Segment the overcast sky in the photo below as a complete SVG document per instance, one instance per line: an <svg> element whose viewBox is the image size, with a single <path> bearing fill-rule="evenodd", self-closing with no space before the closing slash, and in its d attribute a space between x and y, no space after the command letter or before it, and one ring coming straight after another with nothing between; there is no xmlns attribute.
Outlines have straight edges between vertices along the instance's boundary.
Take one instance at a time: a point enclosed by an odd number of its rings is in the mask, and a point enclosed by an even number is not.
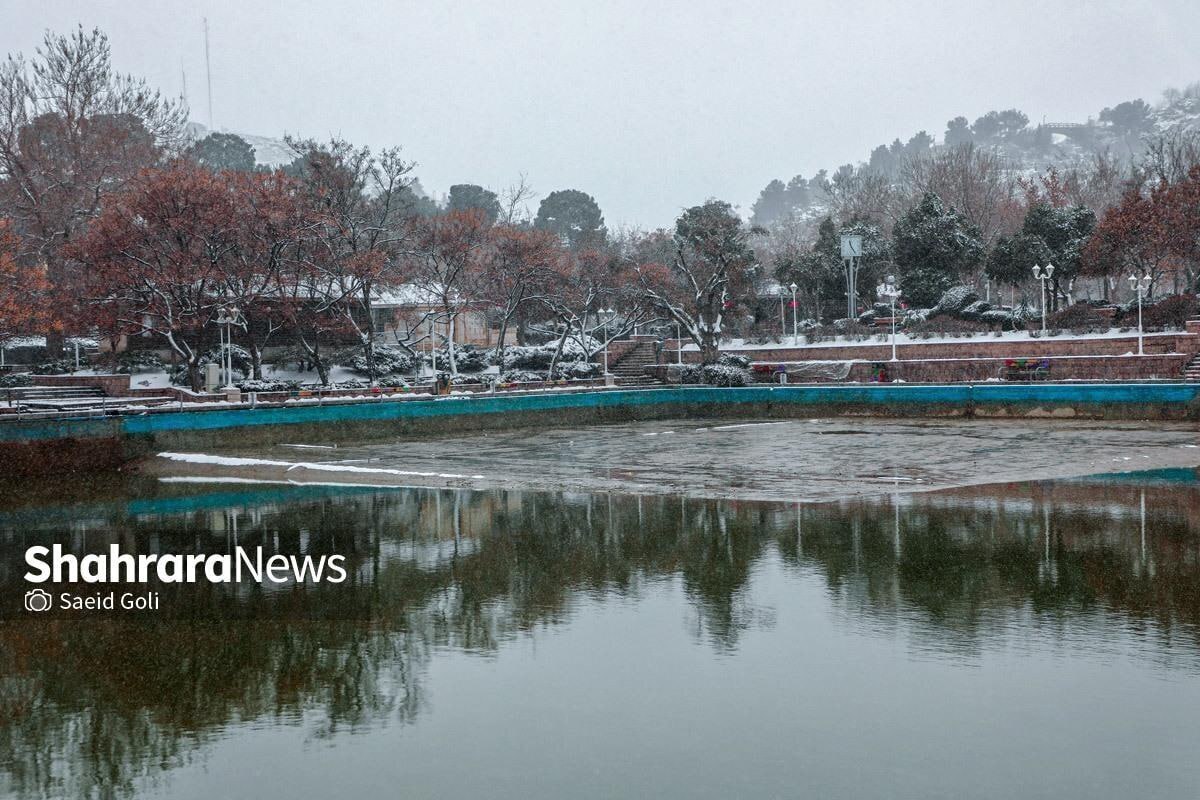
<svg viewBox="0 0 1200 800"><path fill-rule="evenodd" d="M144 75L169 94L179 94L186 69L193 119L207 124L202 17L210 19L215 127L264 135L340 136L372 146L402 145L428 191L443 194L452 183L473 182L500 189L525 172L539 196L560 188L577 188L595 195L611 225L668 226L681 208L718 196L747 210L767 181L865 159L873 146L924 128L940 139L948 118L1016 106L1034 121L1080 121L1121 100L1139 97L1155 103L1164 88L1200 81L1200 2L1193 0L922 2L918 0L755 2L620 0L393 2L168 0L0 0L0 50L32 52L44 30L97 25L110 34L117 68Z"/></svg>

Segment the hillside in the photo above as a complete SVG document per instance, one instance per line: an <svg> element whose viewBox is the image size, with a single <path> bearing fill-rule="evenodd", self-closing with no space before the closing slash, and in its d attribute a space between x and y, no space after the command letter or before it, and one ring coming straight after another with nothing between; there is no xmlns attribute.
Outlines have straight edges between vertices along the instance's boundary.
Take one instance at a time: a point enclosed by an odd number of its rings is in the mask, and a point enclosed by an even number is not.
<svg viewBox="0 0 1200 800"><path fill-rule="evenodd" d="M1140 99L1120 102L1083 121L1043 120L1034 124L1018 109L986 112L972 122L962 115L948 121L939 138L921 130L906 139L879 145L862 161L819 172L808 178L799 174L788 180L776 179L767 184L752 207L751 221L768 226L785 219L822 217L837 202L831 202L839 184L880 177L902 185L914 162L935 157L968 143L997 155L1010 175L1030 175L1053 167L1061 170L1088 165L1101 157L1124 167L1147 162L1149 151L1196 144L1187 140L1200 129L1200 82L1182 90L1168 89L1154 106Z"/></svg>

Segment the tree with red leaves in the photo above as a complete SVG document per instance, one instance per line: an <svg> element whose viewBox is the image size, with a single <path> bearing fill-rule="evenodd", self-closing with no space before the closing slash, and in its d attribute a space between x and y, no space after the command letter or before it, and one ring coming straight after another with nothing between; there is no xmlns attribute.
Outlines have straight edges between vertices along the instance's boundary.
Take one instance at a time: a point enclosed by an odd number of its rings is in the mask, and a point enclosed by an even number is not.
<svg viewBox="0 0 1200 800"><path fill-rule="evenodd" d="M54 312L60 323L77 309L79 278L64 250L82 234L99 211L105 194L119 189L141 169L152 165L180 143L186 114L180 104L167 100L140 80L112 72L108 38L98 30L86 31L80 28L68 35L47 34L34 59L27 61L17 54L0 65L0 213L11 219L14 232L21 238L21 263L43 265L55 291Z"/></svg>
<svg viewBox="0 0 1200 800"><path fill-rule="evenodd" d="M1110 285L1131 273L1150 275L1152 279L1151 288L1168 267L1171 255L1170 236L1164 224L1163 195L1159 189L1146 195L1140 187L1135 186L1128 189L1119 203L1108 211L1095 229L1082 250L1081 271L1085 274L1104 280L1106 294Z"/></svg>
<svg viewBox="0 0 1200 800"><path fill-rule="evenodd" d="M239 234L239 206L225 176L179 161L166 168L143 171L125 190L106 197L101 214L69 252L87 268L90 302L108 310L117 308L116 321L123 333L134 335L145 333L160 336L187 367L190 385L197 392L201 389L200 364L207 327L238 299L229 295L227 277L234 270Z"/></svg>
<svg viewBox="0 0 1200 800"><path fill-rule="evenodd" d="M295 314L283 298L289 291L283 286L287 280L303 271L304 266L297 263L307 251L315 246L320 229L320 220L304 200L299 182L281 173L254 173L225 171L218 174L218 180L225 182L237 208L234 230L236 244L229 259L218 264L222 294L241 310L239 324L249 353L253 378L262 380L262 354L274 335L285 329ZM311 304L311 296L304 303Z"/></svg>
<svg viewBox="0 0 1200 800"><path fill-rule="evenodd" d="M677 221L672 239L671 270L672 282L662 283L660 270L643 270L642 289L663 313L680 325L684 333L699 347L703 364L716 363L725 316L749 283L750 271L755 263L755 255L749 243L751 233L728 203L713 200L685 211Z"/></svg>
<svg viewBox="0 0 1200 800"><path fill-rule="evenodd" d="M534 302L544 298L566 255L559 236L548 230L533 230L511 225L500 225L491 230L491 258L485 259L479 286L480 294L500 316L500 326L496 349L496 362L502 364L505 344L510 325L520 312Z"/></svg>
<svg viewBox="0 0 1200 800"><path fill-rule="evenodd" d="M432 310L425 316L431 324L444 323L449 371L451 375L458 375L454 340L456 324L460 316L469 309L483 305L486 266L491 258L491 224L484 212L478 209L466 209L429 217L416 217L409 221L411 232L409 258L411 280L423 294Z"/></svg>
<svg viewBox="0 0 1200 800"><path fill-rule="evenodd" d="M1195 292L1197 285L1197 278L1200 273L1200 166L1193 166L1185 179L1164 187L1157 188L1153 195L1153 200L1160 209L1160 226L1165 237L1168 250L1178 261L1175 291ZM1182 286L1178 278L1181 270L1186 277Z"/></svg>
<svg viewBox="0 0 1200 800"><path fill-rule="evenodd" d="M0 343L13 337L43 330L51 323L51 306L48 297L50 287L44 267L39 266L29 267L21 265L18 258L20 243L12 228L11 221L0 219Z"/></svg>
<svg viewBox="0 0 1200 800"><path fill-rule="evenodd" d="M568 341L573 341L576 351L591 360L614 340L624 336L654 316L655 305L639 285L636 261L623 256L610 246L579 249L557 262L556 276L543 302L563 327L550 367L552 373Z"/></svg>

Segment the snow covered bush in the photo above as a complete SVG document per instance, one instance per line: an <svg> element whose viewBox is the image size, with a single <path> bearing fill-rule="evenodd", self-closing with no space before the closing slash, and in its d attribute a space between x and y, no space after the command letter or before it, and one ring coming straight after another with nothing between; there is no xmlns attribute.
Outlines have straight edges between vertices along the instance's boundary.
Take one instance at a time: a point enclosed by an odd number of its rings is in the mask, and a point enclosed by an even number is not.
<svg viewBox="0 0 1200 800"><path fill-rule="evenodd" d="M940 313L957 315L972 304L979 300L978 294L973 287L965 285L957 285L949 288L942 295L937 305L931 310L931 315Z"/></svg>
<svg viewBox="0 0 1200 800"><path fill-rule="evenodd" d="M696 364L686 364L671 370L678 373L681 384L704 384L721 387L728 387L745 386L753 382L753 377L749 370L740 367L723 364L700 365Z"/></svg>
<svg viewBox="0 0 1200 800"><path fill-rule="evenodd" d="M125 351L117 357L114 372L121 374L133 374L141 372L149 372L162 371L166 368L161 358L155 351L147 350Z"/></svg>
<svg viewBox="0 0 1200 800"><path fill-rule="evenodd" d="M31 367L31 373L39 375L52 375L72 373L75 369L75 362L73 354L71 357L46 361L36 364ZM82 352L80 354L80 367L85 369L88 365L88 361Z"/></svg>
<svg viewBox="0 0 1200 800"><path fill-rule="evenodd" d="M525 370L548 369L555 351L555 344L546 345L509 347L504 350L502 369L507 370Z"/></svg>
<svg viewBox="0 0 1200 800"><path fill-rule="evenodd" d="M752 374L746 369L739 367L725 364L705 365L703 371L703 382L710 385L721 387L736 387L745 386L753 382Z"/></svg>
<svg viewBox="0 0 1200 800"><path fill-rule="evenodd" d="M474 373L483 372L491 363L491 352L468 345L455 345L455 364L459 372ZM448 367L450 363L448 349L444 346L437 350L437 361L440 367Z"/></svg>
<svg viewBox="0 0 1200 800"><path fill-rule="evenodd" d="M243 348L237 345L233 345L229 348L233 372L244 378L252 374L252 360L248 352ZM206 365L212 363L223 364L224 347L216 346L202 354L198 363L199 370L203 374ZM187 364L179 363L169 369L169 379L173 384L185 385L189 383Z"/></svg>
<svg viewBox="0 0 1200 800"><path fill-rule="evenodd" d="M1014 315L1011 311L1003 309L991 309L983 312L979 315L979 321L984 323L993 328L999 330L1012 330L1024 327L1024 321Z"/></svg>
<svg viewBox="0 0 1200 800"><path fill-rule="evenodd" d="M718 363L724 365L744 369L749 369L751 360L748 356L737 354L723 354L718 358Z"/></svg>
<svg viewBox="0 0 1200 800"><path fill-rule="evenodd" d="M981 300L978 300L968 305L959 312L960 318L973 321L980 319L982 315L992 309L992 305L986 301Z"/></svg>
<svg viewBox="0 0 1200 800"><path fill-rule="evenodd" d="M570 362L561 362L556 365L553 375L554 379L584 379L594 377L600 374L601 369L600 365L584 361L572 361Z"/></svg>
<svg viewBox="0 0 1200 800"><path fill-rule="evenodd" d="M406 351L398 346L377 346L374 351L374 358L377 375L390 375L399 373L410 374L425 360L423 356L415 355ZM353 372L365 376L369 375L365 355L359 352L346 362L345 366Z"/></svg>
<svg viewBox="0 0 1200 800"><path fill-rule="evenodd" d="M0 388L11 388L22 387L32 385L32 376L28 373L6 373L0 375Z"/></svg>
<svg viewBox="0 0 1200 800"><path fill-rule="evenodd" d="M298 389L300 385L299 381L285 380L256 380L250 379L236 383L237 388L244 392L275 392L292 391Z"/></svg>
<svg viewBox="0 0 1200 800"><path fill-rule="evenodd" d="M506 383L540 382L546 380L546 375L543 371L542 373L524 370L513 370L504 372L501 378L501 382Z"/></svg>

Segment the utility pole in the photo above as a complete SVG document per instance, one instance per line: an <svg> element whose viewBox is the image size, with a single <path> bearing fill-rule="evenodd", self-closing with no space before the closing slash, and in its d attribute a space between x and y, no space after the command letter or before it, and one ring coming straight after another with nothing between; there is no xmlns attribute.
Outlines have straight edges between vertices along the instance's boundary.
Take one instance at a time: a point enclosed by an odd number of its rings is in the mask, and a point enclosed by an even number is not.
<svg viewBox="0 0 1200 800"><path fill-rule="evenodd" d="M209 30L207 18L203 17L205 49L206 75L207 85L208 116L209 128L210 132L215 132L213 113L211 76L211 66L209 44Z"/></svg>

